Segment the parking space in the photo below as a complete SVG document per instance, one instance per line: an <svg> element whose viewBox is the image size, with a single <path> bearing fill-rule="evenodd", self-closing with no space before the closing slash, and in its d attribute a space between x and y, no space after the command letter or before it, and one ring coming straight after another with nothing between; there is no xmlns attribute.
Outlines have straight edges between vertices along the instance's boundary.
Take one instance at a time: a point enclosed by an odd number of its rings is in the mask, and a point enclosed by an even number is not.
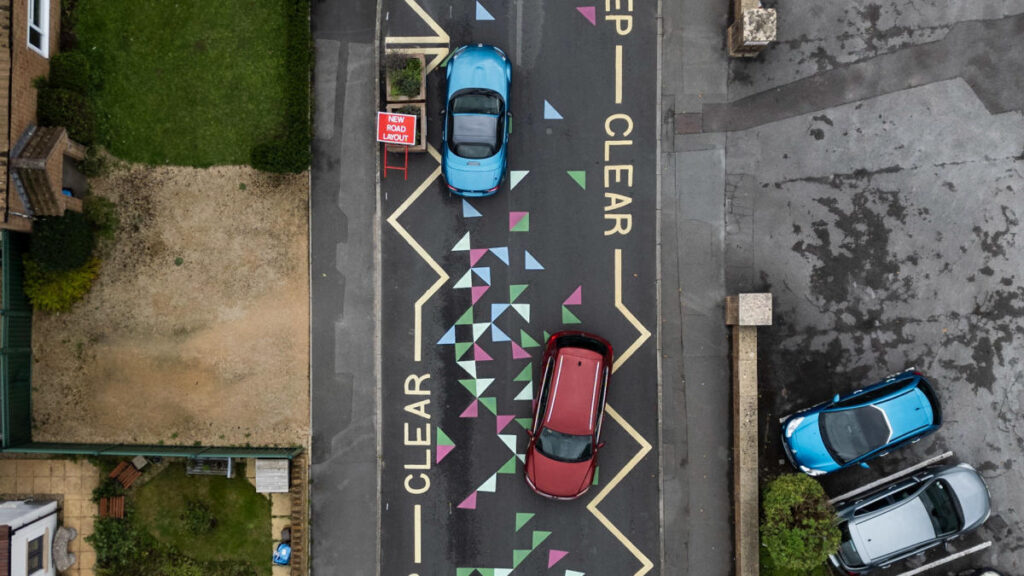
<svg viewBox="0 0 1024 576"><path fill-rule="evenodd" d="M427 48L428 68L456 46L479 42L502 47L513 64L509 173L495 196L464 200L449 193L440 174L439 157L444 68L437 68L427 79L428 137L434 150L411 158L408 181L391 177L381 182L382 229L382 574L422 574L586 573L659 574L658 459L657 455L658 387L655 359L655 249L654 6L610 10L544 5L538 2L464 4L454 8L438 2L385 2L384 46ZM565 329L585 329L610 339L616 353L602 438L606 443L592 488L579 500L557 503L533 494L522 476L532 399L541 378L539 362L547 335Z"/></svg>

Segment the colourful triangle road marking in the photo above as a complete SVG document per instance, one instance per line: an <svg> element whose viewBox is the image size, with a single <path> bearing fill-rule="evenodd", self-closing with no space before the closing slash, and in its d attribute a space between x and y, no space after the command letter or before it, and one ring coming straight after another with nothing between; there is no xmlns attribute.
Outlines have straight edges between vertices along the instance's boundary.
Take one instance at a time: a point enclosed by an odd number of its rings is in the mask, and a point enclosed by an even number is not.
<svg viewBox="0 0 1024 576"><path fill-rule="evenodd" d="M507 425L514 419L514 415L496 415L496 433L500 434Z"/></svg>
<svg viewBox="0 0 1024 576"><path fill-rule="evenodd" d="M563 303L563 306L578 305L582 305L582 287L580 284L575 290Z"/></svg>
<svg viewBox="0 0 1024 576"><path fill-rule="evenodd" d="M509 258L508 247L494 247L489 249L491 252L493 254L501 260L506 266L509 265Z"/></svg>
<svg viewBox="0 0 1024 576"><path fill-rule="evenodd" d="M475 510L477 501L477 494L478 493L474 492L460 503L457 507L461 509L470 509Z"/></svg>
<svg viewBox="0 0 1024 576"><path fill-rule="evenodd" d="M581 170L576 171L567 171L567 174L579 185L581 189L586 190L586 172Z"/></svg>
<svg viewBox="0 0 1024 576"><path fill-rule="evenodd" d="M529 358L532 356L527 352L524 349L514 342L510 342L512 349L512 355L513 359L522 359Z"/></svg>
<svg viewBox="0 0 1024 576"><path fill-rule="evenodd" d="M529 232L529 212L509 212L509 232Z"/></svg>
<svg viewBox="0 0 1024 576"><path fill-rule="evenodd" d="M510 341L509 336L502 331L496 324L491 324L491 339L493 343Z"/></svg>
<svg viewBox="0 0 1024 576"><path fill-rule="evenodd" d="M463 325L469 325L473 323L473 308L471 307L458 318L455 323L456 326Z"/></svg>
<svg viewBox="0 0 1024 576"><path fill-rule="evenodd" d="M497 411L496 406L496 397L483 397L479 399L480 403L486 408L493 414L496 414Z"/></svg>
<svg viewBox="0 0 1024 576"><path fill-rule="evenodd" d="M437 446L453 446L455 445L449 436L440 429L440 427L436 427L436 442Z"/></svg>
<svg viewBox="0 0 1024 576"><path fill-rule="evenodd" d="M547 120L559 120L563 119L562 115L546 100L544 100L544 112L543 117Z"/></svg>
<svg viewBox="0 0 1024 576"><path fill-rule="evenodd" d="M478 261L489 251L487 248L478 248L476 249L470 249L470 266L475 266Z"/></svg>
<svg viewBox="0 0 1024 576"><path fill-rule="evenodd" d="M527 333L521 329L520 332L520 343L523 348L527 348L538 347L539 343L535 340Z"/></svg>
<svg viewBox="0 0 1024 576"><path fill-rule="evenodd" d="M455 328L453 325L437 342L438 345L450 345L455 343Z"/></svg>
<svg viewBox="0 0 1024 576"><path fill-rule="evenodd" d="M476 2L476 20L481 21L493 21L494 17L484 7L480 2Z"/></svg>
<svg viewBox="0 0 1024 576"><path fill-rule="evenodd" d="M544 270L544 267L531 255L529 251L524 251L524 257L525 261L524 266L526 270Z"/></svg>
<svg viewBox="0 0 1024 576"><path fill-rule="evenodd" d="M516 470L516 458L512 457L498 470L497 474L515 474Z"/></svg>
<svg viewBox="0 0 1024 576"><path fill-rule="evenodd" d="M494 493L496 489L497 474L494 474L489 478L476 490L479 492L483 492Z"/></svg>
<svg viewBox="0 0 1024 576"><path fill-rule="evenodd" d="M465 251L470 250L471 245L470 242L470 233L468 232L453 246L452 251Z"/></svg>
<svg viewBox="0 0 1024 576"><path fill-rule="evenodd" d="M492 284L491 283L491 275L489 267L474 267L470 270L481 279L488 285Z"/></svg>
<svg viewBox="0 0 1024 576"><path fill-rule="evenodd" d="M528 170L511 170L510 173L510 190L515 188L529 172Z"/></svg>
<svg viewBox="0 0 1024 576"><path fill-rule="evenodd" d="M472 297L471 302L472 304L476 304L477 302L489 288L489 286L475 286L471 288Z"/></svg>
<svg viewBox="0 0 1024 576"><path fill-rule="evenodd" d="M514 399L518 401L533 400L532 382L530 382L520 391Z"/></svg>
<svg viewBox="0 0 1024 576"><path fill-rule="evenodd" d="M532 365L528 363L514 379L513 381L526 382L532 381Z"/></svg>
<svg viewBox="0 0 1024 576"><path fill-rule="evenodd" d="M467 271L452 287L456 289L461 289L472 288L472 275L471 271Z"/></svg>
<svg viewBox="0 0 1024 576"><path fill-rule="evenodd" d="M436 447L436 460L435 464L439 464L446 456L454 450L454 446L445 445L441 445Z"/></svg>
<svg viewBox="0 0 1024 576"><path fill-rule="evenodd" d="M531 520L535 515L534 513L516 513L516 520L515 531L517 532ZM512 461L514 462L514 458Z"/></svg>
<svg viewBox="0 0 1024 576"><path fill-rule="evenodd" d="M466 361L457 361L456 363L473 378L476 378L476 362L471 360Z"/></svg>
<svg viewBox="0 0 1024 576"><path fill-rule="evenodd" d="M500 315L510 306L506 303L491 303L491 323L495 322Z"/></svg>
<svg viewBox="0 0 1024 576"><path fill-rule="evenodd" d="M577 11L583 15L593 26L596 26L596 6L581 6L577 7Z"/></svg>
<svg viewBox="0 0 1024 576"><path fill-rule="evenodd" d="M535 549L545 540L550 536L551 532L549 531L538 531L534 530L532 534L532 548Z"/></svg>
<svg viewBox="0 0 1024 576"><path fill-rule="evenodd" d="M581 324L581 321L567 308L564 305L562 308L562 324Z"/></svg>
<svg viewBox="0 0 1024 576"><path fill-rule="evenodd" d="M473 346L474 350L474 360L478 362L483 361L490 361L494 359L481 347L477 344L475 342Z"/></svg>
<svg viewBox="0 0 1024 576"><path fill-rule="evenodd" d="M549 551L548 567L549 569L562 559L567 555L568 555L568 551L556 550L553 549Z"/></svg>
<svg viewBox="0 0 1024 576"><path fill-rule="evenodd" d="M475 398L468 407L460 414L460 418L474 418L478 417L478 402Z"/></svg>
<svg viewBox="0 0 1024 576"><path fill-rule="evenodd" d="M458 362L465 354L472 346L472 342L456 342L455 345L455 358Z"/></svg>
<svg viewBox="0 0 1024 576"><path fill-rule="evenodd" d="M509 301L513 302L528 288L528 284L511 284L509 287L509 291L510 297Z"/></svg>

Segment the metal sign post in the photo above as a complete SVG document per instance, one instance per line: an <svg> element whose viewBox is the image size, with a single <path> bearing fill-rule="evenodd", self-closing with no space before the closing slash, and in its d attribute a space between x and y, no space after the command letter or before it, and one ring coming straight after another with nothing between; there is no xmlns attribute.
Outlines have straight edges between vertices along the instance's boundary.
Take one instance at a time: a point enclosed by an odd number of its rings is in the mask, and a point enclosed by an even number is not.
<svg viewBox="0 0 1024 576"><path fill-rule="evenodd" d="M377 119L377 141L384 143L384 153L383 174L386 179L388 169L403 171L403 180L407 180L408 160L408 148L416 144L416 132L417 115L382 112L378 112ZM400 151L392 147L400 145L404 160L402 165L388 165L388 153Z"/></svg>

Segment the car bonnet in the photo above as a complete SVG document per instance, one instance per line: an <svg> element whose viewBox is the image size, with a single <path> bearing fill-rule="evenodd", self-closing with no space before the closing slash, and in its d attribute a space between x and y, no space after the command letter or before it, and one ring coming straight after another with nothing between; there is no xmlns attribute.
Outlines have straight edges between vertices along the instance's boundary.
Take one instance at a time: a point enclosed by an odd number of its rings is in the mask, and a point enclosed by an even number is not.
<svg viewBox="0 0 1024 576"><path fill-rule="evenodd" d="M982 478L974 469L966 465L957 465L941 475L949 484L958 501L964 521L964 527L969 529L982 523L988 518L990 511L990 503L988 490Z"/></svg>
<svg viewBox="0 0 1024 576"><path fill-rule="evenodd" d="M506 74L508 63L491 47L470 46L463 51L455 55L449 64L447 92L448 99L456 92L463 89L484 88L497 92L508 106L508 80Z"/></svg>
<svg viewBox="0 0 1024 576"><path fill-rule="evenodd" d="M786 439L788 443L794 461L798 464L814 470L829 471L836 470L839 466L828 452L821 436L819 424L819 413L812 413L804 416L802 421L797 427L792 436Z"/></svg>

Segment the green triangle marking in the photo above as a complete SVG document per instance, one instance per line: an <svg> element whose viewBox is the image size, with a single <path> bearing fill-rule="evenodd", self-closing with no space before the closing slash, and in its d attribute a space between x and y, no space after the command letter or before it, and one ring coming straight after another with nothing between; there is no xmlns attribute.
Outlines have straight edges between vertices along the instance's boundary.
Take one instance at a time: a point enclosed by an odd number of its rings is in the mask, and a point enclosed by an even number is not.
<svg viewBox="0 0 1024 576"><path fill-rule="evenodd" d="M514 474L516 470L516 458L513 456L510 460L503 465L497 472L499 474Z"/></svg>
<svg viewBox="0 0 1024 576"><path fill-rule="evenodd" d="M597 486L599 483L599 467L598 465L595 469L592 484L593 486Z"/></svg>
<svg viewBox="0 0 1024 576"><path fill-rule="evenodd" d="M525 330L520 329L521 346L524 348L530 348L539 346L539 343L530 336L525 331Z"/></svg>
<svg viewBox="0 0 1024 576"><path fill-rule="evenodd" d="M528 417L522 418L516 418L515 421L523 428L527 430L532 426L532 418Z"/></svg>
<svg viewBox="0 0 1024 576"><path fill-rule="evenodd" d="M450 438L450 437L441 430L440 427L436 427L437 435L436 442L438 446L454 446L454 442Z"/></svg>
<svg viewBox="0 0 1024 576"><path fill-rule="evenodd" d="M515 568L529 555L532 550L513 549L513 568Z"/></svg>
<svg viewBox="0 0 1024 576"><path fill-rule="evenodd" d="M520 221L516 223L514 227L510 229L510 232L529 232L529 226L530 216L528 212L527 212Z"/></svg>
<svg viewBox="0 0 1024 576"><path fill-rule="evenodd" d="M518 532L528 521L534 517L535 513L516 513L516 525L515 530ZM513 461L515 460L513 457Z"/></svg>
<svg viewBox="0 0 1024 576"><path fill-rule="evenodd" d="M567 171L567 174L584 190L586 190L586 172L581 170L579 171Z"/></svg>
<svg viewBox="0 0 1024 576"><path fill-rule="evenodd" d="M550 339L550 335L547 331L543 331L544 339L545 343L546 342Z"/></svg>
<svg viewBox="0 0 1024 576"><path fill-rule="evenodd" d="M532 367L529 363L528 365L524 367L522 371L515 377L513 381L522 382L527 382L531 381L532 377Z"/></svg>
<svg viewBox="0 0 1024 576"><path fill-rule="evenodd" d="M524 284L511 284L509 287L510 298L509 303L514 302L518 296L519 296L527 289L528 285Z"/></svg>
<svg viewBox="0 0 1024 576"><path fill-rule="evenodd" d="M457 576L471 576L475 572L476 568L463 568L459 567L461 568L457 568Z"/></svg>
<svg viewBox="0 0 1024 576"><path fill-rule="evenodd" d="M468 325L473 324L473 310L472 305L455 323L455 325Z"/></svg>
<svg viewBox="0 0 1024 576"><path fill-rule="evenodd" d="M562 309L562 324L581 324L581 322L567 307L563 306Z"/></svg>
<svg viewBox="0 0 1024 576"><path fill-rule="evenodd" d="M496 414L496 397L483 397L479 399L481 404L483 404L492 414Z"/></svg>
<svg viewBox="0 0 1024 576"><path fill-rule="evenodd" d="M459 379L460 384L462 384L471 394L475 396L477 395L476 386L476 379Z"/></svg>
<svg viewBox="0 0 1024 576"><path fill-rule="evenodd" d="M472 348L473 344L472 342L455 342L455 357L457 361L461 359L470 348Z"/></svg>
<svg viewBox="0 0 1024 576"><path fill-rule="evenodd" d="M483 576L494 576L494 568L477 568L477 571Z"/></svg>
<svg viewBox="0 0 1024 576"><path fill-rule="evenodd" d="M549 531L533 531L532 544L532 548L535 549L552 533Z"/></svg>

